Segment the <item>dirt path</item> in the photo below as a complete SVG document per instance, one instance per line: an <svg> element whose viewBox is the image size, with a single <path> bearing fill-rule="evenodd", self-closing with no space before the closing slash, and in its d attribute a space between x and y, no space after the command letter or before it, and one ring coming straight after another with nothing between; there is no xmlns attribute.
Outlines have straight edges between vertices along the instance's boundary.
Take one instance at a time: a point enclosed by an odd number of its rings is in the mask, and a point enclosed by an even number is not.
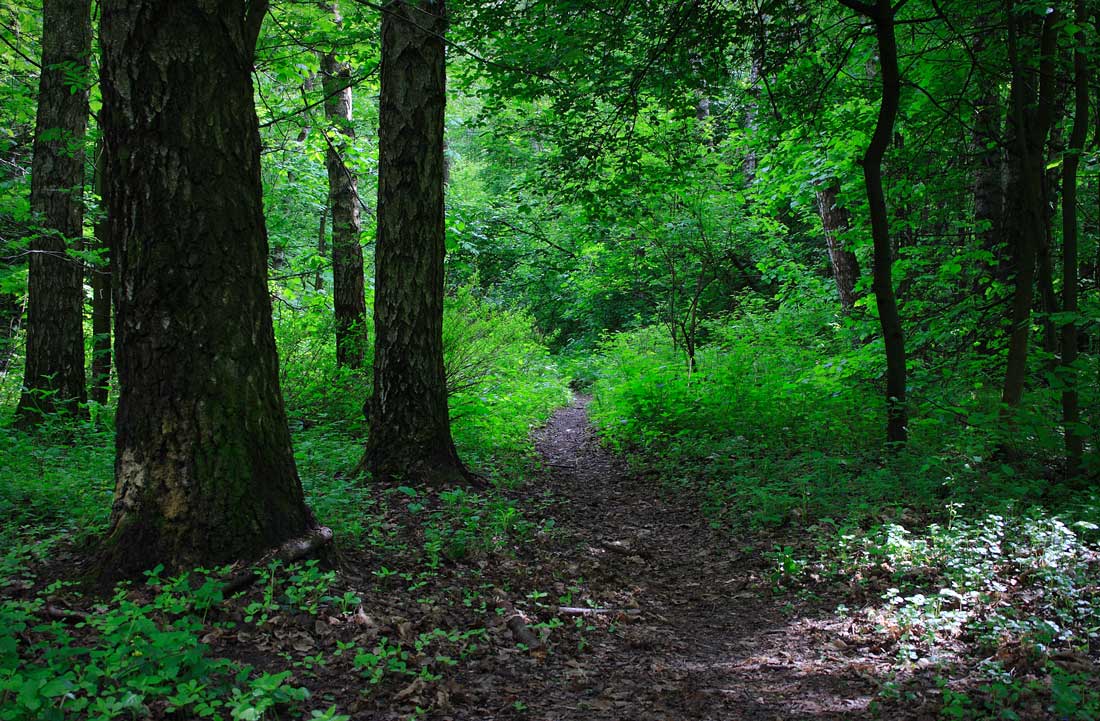
<svg viewBox="0 0 1100 721"><path fill-rule="evenodd" d="M571 406L558 411L536 437L537 448L547 462L546 481L557 504L552 511L580 568L604 607L639 609L593 643L590 654L571 659L561 678L549 667L540 692L529 696L527 719L742 719L853 718L865 715L878 684L840 653L822 614L805 614L772 595L762 580L763 561L757 549L739 548L737 540L711 530L698 510L698 501L639 478L617 457L600 446L587 420L588 398L578 397Z"/></svg>

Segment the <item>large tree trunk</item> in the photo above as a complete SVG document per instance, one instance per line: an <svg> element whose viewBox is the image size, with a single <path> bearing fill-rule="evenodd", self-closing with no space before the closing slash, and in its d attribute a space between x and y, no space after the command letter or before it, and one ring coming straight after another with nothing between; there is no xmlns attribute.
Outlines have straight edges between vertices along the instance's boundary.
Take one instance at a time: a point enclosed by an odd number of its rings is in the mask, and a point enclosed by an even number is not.
<svg viewBox="0 0 1100 721"><path fill-rule="evenodd" d="M161 561L172 568L252 557L301 533L312 524L295 466L280 388L267 282L267 239L262 207L259 136L251 80L253 51L267 3L227 0L108 0L103 7L103 124L107 145L107 206L110 237L115 240L116 362L120 391L117 419L115 496L105 548L105 573L132 574Z"/></svg>
<svg viewBox="0 0 1100 721"><path fill-rule="evenodd" d="M816 193L817 204L822 223L829 258L840 301L842 313L847 315L853 310L856 299L855 288L860 276L858 260L852 251L844 247L841 235L850 229L850 214L847 209L838 205L839 184L836 180L832 180Z"/></svg>
<svg viewBox="0 0 1100 721"><path fill-rule="evenodd" d="M91 398L99 404L107 404L110 382L111 358L111 253L106 216L102 209L94 225L95 247L100 255L100 262L90 269L90 284L92 291L92 324L93 340ZM102 140L97 144L94 170L96 194L102 199L105 192L105 171L106 161L104 144Z"/></svg>
<svg viewBox="0 0 1100 721"><path fill-rule="evenodd" d="M1089 95L1089 75L1085 49L1085 37L1084 28L1088 18L1084 0L1077 0L1075 13L1078 28L1074 38L1074 95L1075 105L1072 129L1063 162L1062 183L1063 296L1063 309L1067 317L1061 333L1061 362L1065 373L1062 403L1068 476L1072 477L1079 474L1083 460L1084 438L1080 430L1080 415L1077 372L1075 365L1078 355L1077 314L1079 310L1078 297L1078 258L1077 175L1088 129Z"/></svg>
<svg viewBox="0 0 1100 721"><path fill-rule="evenodd" d="M77 414L86 398L83 329L83 268L81 262L66 253L71 249L79 249L83 230L84 139L88 113L88 93L84 87L91 49L90 0L45 0L43 7L43 51L33 157L30 202L36 225L29 263L26 356L23 390L17 409L18 424L24 427L36 425L46 413L62 410ZM79 87L73 87L73 70L79 74Z"/></svg>
<svg viewBox="0 0 1100 721"><path fill-rule="evenodd" d="M361 466L379 478L399 476L426 483L451 483L468 477L456 453L449 426L442 339L445 242L443 182L444 164L443 141L445 97L445 10L442 0L395 0L386 5L382 21L382 59L380 105L378 223L376 247L374 387L369 409L370 435Z"/></svg>
<svg viewBox="0 0 1100 721"><path fill-rule="evenodd" d="M907 423L906 356L903 331L892 279L892 253L888 215L882 177L882 161L891 139L900 101L900 76L894 27L894 12L889 0L877 0L873 5L855 0L839 0L845 5L870 18L875 24L882 81L881 102L874 132L862 161L871 218L873 245L873 289L884 339L886 359L887 441L892 444L904 444L907 440Z"/></svg>
<svg viewBox="0 0 1100 721"><path fill-rule="evenodd" d="M1015 8L1010 5L1008 12L1008 50L1012 73L1010 126L1011 132L1010 153L1013 170L1008 194L1016 216L1008 224L1015 277L1012 297L1008 354L1001 400L1009 407L1018 406L1022 400L1026 378L1031 319L1038 255L1046 229L1043 152L1050 127L1054 87L1054 55L1057 45L1058 11L1049 13L1043 22L1041 33L1038 76L1020 57L1018 40L1019 24Z"/></svg>
<svg viewBox="0 0 1100 721"><path fill-rule="evenodd" d="M322 59L322 85L325 98L325 111L328 122L326 164L329 187L329 205L332 210L332 238L334 310L336 331L336 352L338 365L353 368L362 368L366 343L366 312L364 286L363 252L360 243L360 202L357 187L357 180L343 158L355 134L352 122L352 98L350 65L337 60L334 53L326 53ZM333 4L332 9L337 25L341 22L338 6Z"/></svg>

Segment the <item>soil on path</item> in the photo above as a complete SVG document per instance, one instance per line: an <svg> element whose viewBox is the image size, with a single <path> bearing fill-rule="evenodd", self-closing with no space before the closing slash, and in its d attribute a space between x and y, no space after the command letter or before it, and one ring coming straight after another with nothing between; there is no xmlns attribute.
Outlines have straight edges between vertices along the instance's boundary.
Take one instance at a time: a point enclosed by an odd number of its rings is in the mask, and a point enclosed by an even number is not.
<svg viewBox="0 0 1100 721"><path fill-rule="evenodd" d="M604 719L644 721L651 719L850 719L866 716L881 682L864 658L848 658L832 634L832 615L771 595L760 550L712 529L700 511L700 501L631 472L622 459L601 446L587 420L588 398L578 396L570 407L560 409L536 436L536 447L547 463L543 481L531 485L550 490L555 504L550 511L562 533L560 554L571 556L598 605L623 612L598 616L603 631L587 650L561 664L551 654L543 664L527 671L526 719Z"/></svg>

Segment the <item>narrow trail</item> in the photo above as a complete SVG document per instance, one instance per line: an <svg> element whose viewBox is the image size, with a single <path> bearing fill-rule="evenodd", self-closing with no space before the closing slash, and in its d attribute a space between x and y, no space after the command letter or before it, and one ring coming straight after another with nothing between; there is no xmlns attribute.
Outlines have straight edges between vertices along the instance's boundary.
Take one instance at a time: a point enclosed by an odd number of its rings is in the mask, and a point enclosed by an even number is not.
<svg viewBox="0 0 1100 721"><path fill-rule="evenodd" d="M544 690L530 698L528 719L655 719L849 719L865 716L878 683L831 645L824 614L804 613L771 594L761 579L764 561L756 548L744 547L727 532L713 532L700 512L698 500L662 489L659 482L638 477L619 458L600 445L587 419L588 398L578 396L570 407L560 409L536 436L536 447L546 462L545 482L556 500L552 512L592 588L601 591L603 606L639 609L592 646L590 654L570 664L562 678L547 672Z"/></svg>

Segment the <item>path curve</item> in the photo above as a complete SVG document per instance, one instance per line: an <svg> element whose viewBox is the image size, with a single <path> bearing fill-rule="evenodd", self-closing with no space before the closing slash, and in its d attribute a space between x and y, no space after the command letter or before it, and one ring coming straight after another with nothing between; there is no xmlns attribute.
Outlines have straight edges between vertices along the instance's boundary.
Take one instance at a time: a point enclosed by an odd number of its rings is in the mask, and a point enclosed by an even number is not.
<svg viewBox="0 0 1100 721"><path fill-rule="evenodd" d="M666 488L631 471L622 459L601 446L588 420L589 397L577 396L570 406L560 409L535 436L536 448L547 464L542 484L552 489L556 507L551 512L600 593L601 604L638 609L637 615L623 615L614 632L600 638L569 679L547 679L546 690L529 703L528 719L641 721L674 719L737 720L788 719L851 719L866 716L878 683L837 655L818 620L793 614L785 599L774 598L760 580L767 573L757 549L744 548L727 532L713 531L699 510L699 499Z"/></svg>

